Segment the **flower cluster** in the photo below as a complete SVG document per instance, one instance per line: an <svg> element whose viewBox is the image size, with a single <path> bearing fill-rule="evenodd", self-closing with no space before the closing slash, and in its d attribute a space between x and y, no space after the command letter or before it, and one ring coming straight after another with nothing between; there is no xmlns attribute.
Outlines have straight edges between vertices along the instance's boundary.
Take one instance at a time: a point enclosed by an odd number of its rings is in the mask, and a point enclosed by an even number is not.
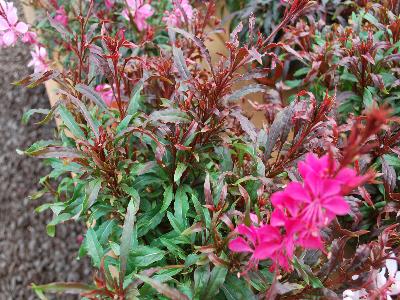
<svg viewBox="0 0 400 300"><path fill-rule="evenodd" d="M47 51L38 43L36 33L29 30L29 26L25 23L18 20L17 10L13 3L0 0L0 47L4 46L5 47L14 46L19 37L22 42L30 44L34 46L34 50L31 51L32 59L27 66L34 66L34 73L43 72L48 69L47 58ZM59 20L65 23L65 19ZM62 10L65 15L65 11L62 7ZM61 13L61 10L57 12Z"/></svg>
<svg viewBox="0 0 400 300"><path fill-rule="evenodd" d="M235 252L251 252L253 262L270 258L273 262L272 269L279 267L286 271L290 271L294 250L298 246L308 249L319 249L323 251L323 244L320 232L325 227L338 215L345 215L349 212L350 208L343 196L367 180L368 176L358 176L355 170L345 167L339 167L330 156L326 155L320 158L313 154L308 154L304 162L298 163L298 169L303 179L303 183L291 181L283 191L275 192L270 199L274 207L269 224L258 226L247 226L242 224L237 227L237 232L245 237L238 237L230 242L229 249Z"/></svg>
<svg viewBox="0 0 400 300"><path fill-rule="evenodd" d="M33 67L35 73L43 72L47 70L48 69L47 58L47 50L43 47L39 46L41 45L36 44L33 51L31 51L32 60L28 63L28 67Z"/></svg>
<svg viewBox="0 0 400 300"><path fill-rule="evenodd" d="M132 17L134 22L137 27L138 30L141 31L145 30L148 28L147 19L151 17L154 13L154 11L150 4L146 4L145 5L144 0L127 0L126 2L128 6L128 8L123 10L122 14L124 18L128 20Z"/></svg>
<svg viewBox="0 0 400 300"><path fill-rule="evenodd" d="M164 14L163 20L168 26L177 27L181 26L183 24L191 21L193 17L193 8L190 4L188 0L174 0L173 3L173 9L170 13L170 11L166 11Z"/></svg>
<svg viewBox="0 0 400 300"><path fill-rule="evenodd" d="M0 47L5 46L14 46L18 38L23 38L28 32L29 28L27 24L18 20L17 10L14 6L12 2L7 2L0 0Z"/></svg>

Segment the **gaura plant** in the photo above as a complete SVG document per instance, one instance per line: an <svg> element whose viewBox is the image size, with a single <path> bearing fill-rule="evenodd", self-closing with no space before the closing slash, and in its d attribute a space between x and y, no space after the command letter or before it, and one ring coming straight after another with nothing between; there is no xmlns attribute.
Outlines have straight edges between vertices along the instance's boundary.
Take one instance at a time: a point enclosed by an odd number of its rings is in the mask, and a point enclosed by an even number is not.
<svg viewBox="0 0 400 300"><path fill-rule="evenodd" d="M187 2L176 2L179 12L176 17L184 16L185 30L170 25L164 28L169 40L163 47L155 45L150 55L146 50L148 42L129 40L126 27L115 31L107 24L102 24L99 35L89 25L94 1L84 2L77 18L81 25L77 32L71 31L72 37L61 35L65 42L75 48L73 69L51 70L36 73L18 82L31 88L51 78L59 84L58 101L51 110L34 109L26 114L25 119L34 113L47 114L41 124L55 116L60 118L62 124L55 140L37 142L22 153L30 156L44 158L53 170L40 181L44 188L31 198L50 193L55 201L38 207L37 211L52 210L54 217L47 227L48 235L55 236L57 224L71 220L84 222L87 227L78 257L90 256L94 270L94 283L54 283L32 286L38 296L45 300L45 293L63 292L79 294L84 299L281 299L337 298L356 294L362 297L388 297L399 292L397 279L398 227L396 216L399 197L393 157L398 154L399 121L387 107L373 107L342 122L338 115L335 94L327 92L319 99L303 89L273 119L270 124L258 130L235 102L254 92L265 92L265 84L249 84L237 89L238 82L267 77L283 61L272 51L286 44L273 42L274 35L310 8L309 0L292 1L281 22L267 38L258 31L253 17L249 19L249 42L243 45L237 36L243 29L241 22L232 32L226 46L228 53L214 64L205 43L210 36L206 26L210 20L216 24L215 4L211 2L196 6L190 19L184 8ZM374 172L380 163L384 174ZM96 88L98 83L107 84L108 88Z"/></svg>
<svg viewBox="0 0 400 300"><path fill-rule="evenodd" d="M359 114L367 107L371 107L376 102L388 104L393 108L395 114L398 114L398 82L399 46L397 34L399 25L398 12L398 1L356 1L351 7L358 7L348 17L348 21L338 20L333 23L322 26L318 23L303 20L294 26L287 28L283 40L290 59L299 62L303 66L296 71L294 80L286 82L289 86L307 86L318 95L324 94L326 89L335 90L341 103L340 110L346 115L351 112Z"/></svg>

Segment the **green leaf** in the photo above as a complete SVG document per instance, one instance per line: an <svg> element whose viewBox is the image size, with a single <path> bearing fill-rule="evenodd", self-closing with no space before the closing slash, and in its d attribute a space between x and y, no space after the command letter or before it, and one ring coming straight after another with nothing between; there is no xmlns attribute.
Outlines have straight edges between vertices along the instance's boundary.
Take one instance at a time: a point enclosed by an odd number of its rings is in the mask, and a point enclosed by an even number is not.
<svg viewBox="0 0 400 300"><path fill-rule="evenodd" d="M187 168L187 165L183 163L179 162L175 170L174 178L174 182L175 182L179 183L180 179L184 172Z"/></svg>
<svg viewBox="0 0 400 300"><path fill-rule="evenodd" d="M128 264L133 266L134 267L146 267L157 261L158 261L164 258L165 254L165 252L157 248L146 246L138 246L129 253L128 262Z"/></svg>
<svg viewBox="0 0 400 300"><path fill-rule="evenodd" d="M61 292L69 294L79 294L91 291L95 288L91 286L86 284L69 282L55 282L53 283L42 285L32 285L32 289L36 291L52 293L59 293Z"/></svg>
<svg viewBox="0 0 400 300"><path fill-rule="evenodd" d="M85 119L90 128L97 139L99 138L99 126L97 120L94 120L90 114L86 107L82 102L82 101L65 91L61 90L58 91L58 92L68 97L71 101L80 111L82 115Z"/></svg>
<svg viewBox="0 0 400 300"><path fill-rule="evenodd" d="M68 213L63 213L59 215L54 217L52 221L46 226L47 233L49 236L54 237L55 235L55 225L62 223L70 219L71 219L72 216Z"/></svg>
<svg viewBox="0 0 400 300"><path fill-rule="evenodd" d="M135 218L137 212L139 208L140 200L139 196L133 197L132 198L128 205L127 212L125 216L125 220L124 222L121 240L120 253L120 274L119 272L120 280L120 286L122 287L123 282L126 270L127 261L131 246L134 229Z"/></svg>
<svg viewBox="0 0 400 300"><path fill-rule="evenodd" d="M190 121L188 115L184 112L180 110L176 109L166 109L164 110L154 111L149 117L151 120L158 121L165 123L189 123Z"/></svg>
<svg viewBox="0 0 400 300"><path fill-rule="evenodd" d="M379 29L385 29L385 28L372 14L368 13L367 13L363 15L363 18L369 22L374 25Z"/></svg>
<svg viewBox="0 0 400 300"><path fill-rule="evenodd" d="M371 91L367 88L364 89L363 98L363 102L366 108L368 108L372 107L373 103L374 103L373 98Z"/></svg>
<svg viewBox="0 0 400 300"><path fill-rule="evenodd" d="M201 299L208 300L214 299L214 298L218 293L221 287L225 280L225 278L228 272L228 269L224 267L220 266L215 266L211 272L209 280L207 285L204 291L203 291Z"/></svg>
<svg viewBox="0 0 400 300"><path fill-rule="evenodd" d="M254 294L247 284L245 280L240 279L233 275L228 275L222 287L221 288L227 300L240 300L244 299L249 300L256 300L256 298Z"/></svg>
<svg viewBox="0 0 400 300"><path fill-rule="evenodd" d="M166 211L169 207L172 201L174 196L173 193L173 188L172 186L168 186L165 190L163 196L163 204L161 208L161 211Z"/></svg>
<svg viewBox="0 0 400 300"><path fill-rule="evenodd" d="M99 238L99 240L100 244L105 245L108 241L109 236L116 231L115 230L116 226L118 226L118 222L114 219L110 220L108 220L102 224L101 225L96 232L96 233Z"/></svg>
<svg viewBox="0 0 400 300"><path fill-rule="evenodd" d="M194 254L190 254L186 257L185 262L185 266L186 268L192 266L190 265L194 265L199 259L200 258L199 255Z"/></svg>
<svg viewBox="0 0 400 300"><path fill-rule="evenodd" d="M104 111L104 110L107 111L108 110L107 106L99 93L96 92L92 87L81 84L77 84L75 87L76 90L89 99L95 103L99 107Z"/></svg>
<svg viewBox="0 0 400 300"><path fill-rule="evenodd" d="M210 268L209 264L205 264L207 265L200 266L195 270L194 275L194 288L196 295L199 295L205 289L210 277Z"/></svg>
<svg viewBox="0 0 400 300"><path fill-rule="evenodd" d="M138 110L140 106L140 94L142 90L143 86L143 82L140 81L135 87L133 91L133 94L130 100L129 105L126 112L127 115L134 115Z"/></svg>
<svg viewBox="0 0 400 300"><path fill-rule="evenodd" d="M130 114L126 116L125 117L119 124L116 129L116 134L119 134L120 133L127 128L130 122L133 117L133 115L130 115Z"/></svg>
<svg viewBox="0 0 400 300"><path fill-rule="evenodd" d="M88 207L86 208L89 208L94 204L97 199L99 192L101 188L101 183L102 183L101 179L95 179L89 183L88 203Z"/></svg>
<svg viewBox="0 0 400 300"><path fill-rule="evenodd" d="M36 113L45 114L43 115L48 115L50 111L49 109L30 109L23 114L22 121L23 124L27 124L31 116Z"/></svg>
<svg viewBox="0 0 400 300"><path fill-rule="evenodd" d="M92 229L94 228L89 228L86 234L85 243L85 247L87 252L92 259L93 265L98 268L100 265L102 257L103 257L104 251L97 237L96 232Z"/></svg>
<svg viewBox="0 0 400 300"><path fill-rule="evenodd" d="M74 136L81 139L86 139L85 135L82 130L76 122L72 114L62 105L60 105L58 109L58 112L62 120L65 125Z"/></svg>
<svg viewBox="0 0 400 300"><path fill-rule="evenodd" d="M295 256L294 257L293 262L293 266L300 276L301 277L302 277L306 284L310 284L314 288L322 288L324 287L322 283L313 273L310 267L303 262Z"/></svg>
<svg viewBox="0 0 400 300"><path fill-rule="evenodd" d="M231 102L237 101L250 94L258 93L262 93L266 91L267 90L265 86L261 84L249 84L251 85L246 85L243 87L237 90L226 96L225 96L223 100L229 103L233 103Z"/></svg>
<svg viewBox="0 0 400 300"><path fill-rule="evenodd" d="M172 300L189 300L189 298L185 295L176 289L172 288L167 285L153 279L144 275L135 274L134 276L146 283L148 284L160 293L165 296Z"/></svg>
<svg viewBox="0 0 400 300"><path fill-rule="evenodd" d="M187 221L186 216L189 209L189 206L188 197L182 186L181 185L176 192L175 197L174 207L175 217L181 225L183 227L187 227Z"/></svg>
<svg viewBox="0 0 400 300"><path fill-rule="evenodd" d="M168 211L167 213L167 217L170 223L170 224L175 231L180 234L184 230L184 226L180 223L180 219L179 219L172 214L172 213Z"/></svg>
<svg viewBox="0 0 400 300"><path fill-rule="evenodd" d="M184 252L180 247L175 244L177 243L172 240L164 238L160 238L161 243L167 248L169 252L173 253L174 255L179 257L180 259L185 260L186 258L186 256Z"/></svg>
<svg viewBox="0 0 400 300"><path fill-rule="evenodd" d="M137 222L138 234L139 238L144 235L149 231L157 227L161 222L165 215L166 210L168 209L170 205L173 200L174 195L173 194L173 186L168 186L165 190L163 196L163 200L162 204L160 208L156 207L156 208L146 212L140 216Z"/></svg>

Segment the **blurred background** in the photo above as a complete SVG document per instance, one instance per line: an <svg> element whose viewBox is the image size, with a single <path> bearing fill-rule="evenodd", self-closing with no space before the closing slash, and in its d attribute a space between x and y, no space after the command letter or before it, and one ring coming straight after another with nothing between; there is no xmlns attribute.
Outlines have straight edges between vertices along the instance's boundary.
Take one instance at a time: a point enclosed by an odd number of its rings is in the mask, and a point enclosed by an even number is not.
<svg viewBox="0 0 400 300"><path fill-rule="evenodd" d="M22 124L21 119L24 112L31 108L49 108L49 102L44 87L28 89L11 85L13 82L28 75L33 71L26 67L30 58L28 46L19 43L14 47L5 49L0 48L0 190L0 300L12 300L38 299L29 287L32 283L41 284L56 281L82 281L90 279L90 275L87 261L77 261L76 257L79 246L79 236L80 228L76 224L68 223L58 226L55 239L46 235L46 223L52 218L49 213L36 213L34 209L46 200L29 200L28 196L37 190L39 177L46 174L46 168L40 159L34 159L18 155L15 149L23 149L40 139L51 139L56 125L52 123L42 126L34 125L39 119L32 118L27 125ZM23 13L19 1L14 0L19 12ZM56 296L56 299L74 299L76 298Z"/></svg>

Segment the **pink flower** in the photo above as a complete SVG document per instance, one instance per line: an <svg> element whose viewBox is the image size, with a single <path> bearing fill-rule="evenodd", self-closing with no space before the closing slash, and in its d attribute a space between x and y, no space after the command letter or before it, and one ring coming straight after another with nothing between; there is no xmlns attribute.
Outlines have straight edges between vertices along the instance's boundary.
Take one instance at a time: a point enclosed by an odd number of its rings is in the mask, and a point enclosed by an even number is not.
<svg viewBox="0 0 400 300"><path fill-rule="evenodd" d="M241 224L236 229L238 233L245 237L244 238L240 236L230 241L228 246L231 251L236 252L252 253L251 259L252 263L258 263L259 260L271 259L273 262L272 268L279 266L286 270L291 270L290 262L293 257L295 247L291 236L286 234L282 234L278 228L270 225L264 225L260 227L248 226Z"/></svg>
<svg viewBox="0 0 400 300"><path fill-rule="evenodd" d="M47 57L47 53L46 49L38 45L35 45L34 50L35 51L31 51L32 58L33 59L29 62L28 67L34 66L34 72L37 73L44 72L48 70Z"/></svg>
<svg viewBox="0 0 400 300"><path fill-rule="evenodd" d="M144 0L127 0L127 5L128 3L129 8L123 10L122 14L128 21L130 18L130 13L133 17L133 19L139 31L144 31L142 30L147 29L148 25L146 21L149 18L154 14L154 11L150 4L144 4Z"/></svg>
<svg viewBox="0 0 400 300"><path fill-rule="evenodd" d="M109 84L100 84L95 87L95 90L100 93L101 96L103 100L106 104L107 106L111 107L113 103L115 100L114 94L112 88Z"/></svg>
<svg viewBox="0 0 400 300"><path fill-rule="evenodd" d="M114 0L105 0L105 4L108 9L111 9L112 8L114 4Z"/></svg>
<svg viewBox="0 0 400 300"><path fill-rule="evenodd" d="M61 24L66 27L68 24L68 17L66 12L64 6L60 6L56 11L56 15L55 15L54 19Z"/></svg>
<svg viewBox="0 0 400 300"><path fill-rule="evenodd" d="M185 14L188 22L192 21L193 15L193 8L190 4L188 0L176 0L172 2L174 7L172 11L165 11L164 13L163 22L165 22L168 26L175 27L181 26L182 24L186 23Z"/></svg>
<svg viewBox="0 0 400 300"><path fill-rule="evenodd" d="M364 182L369 178L369 175L362 176L358 176L355 170L345 167L338 170L339 167L335 161L329 159L328 155L319 158L315 155L311 153L307 155L305 161L298 164L298 169L300 173L305 181L308 177L316 178L314 177L325 178L330 178L336 181L340 184L343 194L347 194L356 187L360 186Z"/></svg>
<svg viewBox="0 0 400 300"><path fill-rule="evenodd" d="M28 25L23 22L18 22L17 9L13 5L13 3L9 2L5 2L4 0L0 0L0 45L10 46L14 45L16 41L19 36L25 34L28 30Z"/></svg>
<svg viewBox="0 0 400 300"><path fill-rule="evenodd" d="M258 227L252 226L248 227L242 224L237 227L237 232L241 235L229 243L229 249L234 252L247 252L252 253L251 262L266 259L272 259L272 269L281 268L287 271L292 270L291 262L296 247L302 247L308 249L319 249L324 251L323 243L320 233L321 229L329 224L336 216L347 214L350 209L349 204L345 201L344 196L358 185L365 181L366 176L358 176L355 170L348 168L340 168L330 157L326 156L319 158L313 154L308 154L305 161L299 163L298 168L304 183L294 182L289 183L284 190L274 193L271 197L271 201L274 207L269 224Z"/></svg>
<svg viewBox="0 0 400 300"><path fill-rule="evenodd" d="M316 177L310 177L305 182L304 187L298 186L298 190L296 195L291 195L291 197L296 196L297 200L303 202L304 206L301 215L302 220L310 226L325 226L337 216L335 215L344 215L348 213L350 209L350 207L341 194L341 186L338 181L329 179L323 179Z"/></svg>
<svg viewBox="0 0 400 300"><path fill-rule="evenodd" d="M23 35L23 36L21 40L25 43L32 44L30 45L35 44L37 43L37 34L34 32L29 31L27 32Z"/></svg>

